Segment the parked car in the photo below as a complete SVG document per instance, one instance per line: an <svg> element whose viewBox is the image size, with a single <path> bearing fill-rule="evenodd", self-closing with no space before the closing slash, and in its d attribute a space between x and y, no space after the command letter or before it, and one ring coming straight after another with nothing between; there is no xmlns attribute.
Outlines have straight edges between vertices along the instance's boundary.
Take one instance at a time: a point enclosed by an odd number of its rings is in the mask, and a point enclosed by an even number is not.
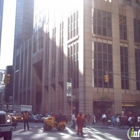
<svg viewBox="0 0 140 140"><path fill-rule="evenodd" d="M41 121L37 118L38 117L34 115L30 115L29 118L29 122L33 122L37 123Z"/></svg>

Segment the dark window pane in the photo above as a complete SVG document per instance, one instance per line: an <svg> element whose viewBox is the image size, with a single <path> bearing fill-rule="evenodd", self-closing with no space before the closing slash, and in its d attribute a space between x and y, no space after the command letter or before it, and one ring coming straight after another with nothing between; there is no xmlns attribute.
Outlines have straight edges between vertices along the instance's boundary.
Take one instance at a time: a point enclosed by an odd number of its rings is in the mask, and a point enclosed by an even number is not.
<svg viewBox="0 0 140 140"><path fill-rule="evenodd" d="M113 45L108 44L108 53L112 53L112 47L111 46Z"/></svg>
<svg viewBox="0 0 140 140"><path fill-rule="evenodd" d="M100 60L98 60L98 69L102 69L102 61Z"/></svg>
<svg viewBox="0 0 140 140"><path fill-rule="evenodd" d="M101 16L101 10L97 10L97 18L99 18L100 20Z"/></svg>
<svg viewBox="0 0 140 140"><path fill-rule="evenodd" d="M102 44L100 43L98 43L98 52L102 52Z"/></svg>
<svg viewBox="0 0 140 140"><path fill-rule="evenodd" d="M106 60L107 60L107 54L103 54L103 59Z"/></svg>
<svg viewBox="0 0 140 140"><path fill-rule="evenodd" d="M107 12L107 20L110 21L111 21L111 13L109 12Z"/></svg>
<svg viewBox="0 0 140 140"><path fill-rule="evenodd" d="M102 70L98 70L98 76L101 77L103 76L103 74Z"/></svg>
<svg viewBox="0 0 140 140"><path fill-rule="evenodd" d="M102 30L102 35L106 36L106 27L103 27Z"/></svg>
<svg viewBox="0 0 140 140"><path fill-rule="evenodd" d="M106 21L102 21L102 26L105 27L106 27Z"/></svg>
<svg viewBox="0 0 140 140"><path fill-rule="evenodd" d="M107 36L110 37L112 36L112 32L111 28L108 28L107 31Z"/></svg>
<svg viewBox="0 0 140 140"><path fill-rule="evenodd" d="M97 26L97 34L101 35L101 26Z"/></svg>
<svg viewBox="0 0 140 140"><path fill-rule="evenodd" d="M106 70L107 70L107 61L103 61L103 69Z"/></svg>
<svg viewBox="0 0 140 140"><path fill-rule="evenodd" d="M111 22L107 22L107 27L110 28L111 28Z"/></svg>
<svg viewBox="0 0 140 140"><path fill-rule="evenodd" d="M108 62L108 68L109 70L113 70L112 66L112 62Z"/></svg>
<svg viewBox="0 0 140 140"><path fill-rule="evenodd" d="M108 60L112 61L112 54L108 54Z"/></svg>
<svg viewBox="0 0 140 140"><path fill-rule="evenodd" d="M102 53L98 53L98 59L102 59Z"/></svg>
<svg viewBox="0 0 140 140"><path fill-rule="evenodd" d="M103 43L103 53L107 53L107 44Z"/></svg>
<svg viewBox="0 0 140 140"><path fill-rule="evenodd" d="M101 26L101 20L99 19L97 19L97 25L100 26Z"/></svg>

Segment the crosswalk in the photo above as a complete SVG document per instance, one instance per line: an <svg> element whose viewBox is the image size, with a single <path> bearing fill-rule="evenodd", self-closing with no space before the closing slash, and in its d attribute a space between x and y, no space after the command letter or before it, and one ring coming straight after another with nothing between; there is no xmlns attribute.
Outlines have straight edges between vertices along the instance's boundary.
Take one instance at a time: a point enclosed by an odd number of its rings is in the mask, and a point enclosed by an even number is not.
<svg viewBox="0 0 140 140"><path fill-rule="evenodd" d="M68 125L64 131L59 131L56 129L51 130L53 131L44 131L43 128L42 124L30 124L30 130L28 131L24 131L23 129L23 125L19 125L15 131L13 131L13 136L12 140L48 140L46 139L53 140L88 140L123 140L127 140L126 131L128 130L123 130L111 127L108 129L101 129L99 126L98 128L93 126L88 126L83 128L84 136L77 135L76 129L73 129L69 126ZM0 139L0 140L4 140L2 139Z"/></svg>

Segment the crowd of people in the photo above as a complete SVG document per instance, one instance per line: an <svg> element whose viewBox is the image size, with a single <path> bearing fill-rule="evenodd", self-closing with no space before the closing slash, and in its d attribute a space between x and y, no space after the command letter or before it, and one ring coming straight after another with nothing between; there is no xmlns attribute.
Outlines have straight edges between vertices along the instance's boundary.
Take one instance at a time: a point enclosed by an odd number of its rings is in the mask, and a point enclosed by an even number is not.
<svg viewBox="0 0 140 140"><path fill-rule="evenodd" d="M97 119L95 114L92 115L92 117L89 113L85 114L85 115L80 112L77 116L74 114L72 114L72 123L73 121L71 128L75 129L75 128L77 124L77 134L79 135L80 132L82 136L83 134L83 130L82 132L83 127L84 127L88 124L94 124L98 122L96 121L99 121L103 123L103 125L110 125L115 126L119 128L124 128L125 124L126 125L130 127L134 126L135 129L136 120L136 116L135 118L132 114L128 114L128 116L127 116L122 113L123 114L112 115L104 113L100 116L102 117Z"/></svg>

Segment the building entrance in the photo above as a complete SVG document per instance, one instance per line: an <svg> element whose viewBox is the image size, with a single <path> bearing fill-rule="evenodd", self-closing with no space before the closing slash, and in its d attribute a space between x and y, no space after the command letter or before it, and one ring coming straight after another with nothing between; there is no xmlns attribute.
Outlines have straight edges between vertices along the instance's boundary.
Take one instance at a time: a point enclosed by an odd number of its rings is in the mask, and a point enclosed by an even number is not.
<svg viewBox="0 0 140 140"><path fill-rule="evenodd" d="M114 102L110 101L93 101L93 112L95 115L97 119L98 122L100 120L103 113L108 114L106 115L111 115L112 111L112 103Z"/></svg>

